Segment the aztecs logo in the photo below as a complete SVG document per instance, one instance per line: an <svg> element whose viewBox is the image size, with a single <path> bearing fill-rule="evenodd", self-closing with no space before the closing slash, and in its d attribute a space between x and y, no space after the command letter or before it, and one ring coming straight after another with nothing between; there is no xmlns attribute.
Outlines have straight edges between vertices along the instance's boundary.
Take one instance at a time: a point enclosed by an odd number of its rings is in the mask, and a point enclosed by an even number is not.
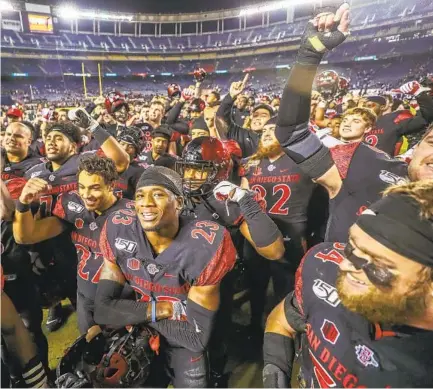
<svg viewBox="0 0 433 389"><path fill-rule="evenodd" d="M341 301L339 298L337 291L335 287L317 278L314 282L312 289L314 293L317 297L333 307L337 307Z"/></svg>
<svg viewBox="0 0 433 389"><path fill-rule="evenodd" d="M140 261L136 258L129 258L127 262L127 267L132 270L135 271L139 269L140 265Z"/></svg>
<svg viewBox="0 0 433 389"><path fill-rule="evenodd" d="M335 324L331 321L325 318L320 330L324 339L328 341L330 343L334 345L335 345L340 335L340 332Z"/></svg>
<svg viewBox="0 0 433 389"><path fill-rule="evenodd" d="M80 213L84 210L84 206L81 205L72 201L69 201L67 206L68 208L71 212Z"/></svg>
<svg viewBox="0 0 433 389"><path fill-rule="evenodd" d="M97 223L96 222L92 222L89 226L90 230L93 231L97 229L98 227Z"/></svg>
<svg viewBox="0 0 433 389"><path fill-rule="evenodd" d="M76 222L74 223L76 228L78 229L82 229L84 225L84 220L80 218L78 218L74 221Z"/></svg>
<svg viewBox="0 0 433 389"><path fill-rule="evenodd" d="M374 352L371 349L364 345L357 345L355 348L356 353L358 361L366 367L371 366L375 367L379 367L379 365L374 356Z"/></svg>
<svg viewBox="0 0 433 389"><path fill-rule="evenodd" d="M158 273L159 273L160 270L156 264L152 263L151 263L147 265L146 269L149 274L153 276L154 275Z"/></svg>

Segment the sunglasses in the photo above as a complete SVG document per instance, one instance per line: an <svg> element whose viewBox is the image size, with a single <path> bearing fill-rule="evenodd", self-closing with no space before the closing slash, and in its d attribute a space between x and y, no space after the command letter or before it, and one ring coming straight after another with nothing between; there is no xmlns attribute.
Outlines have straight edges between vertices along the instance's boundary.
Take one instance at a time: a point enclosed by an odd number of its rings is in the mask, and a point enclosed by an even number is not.
<svg viewBox="0 0 433 389"><path fill-rule="evenodd" d="M381 267L363 258L358 257L354 253L354 247L348 242L344 251L345 256L353 265L357 270L363 270L369 280L375 285L382 287L391 287L392 283L396 276L391 272L387 268Z"/></svg>

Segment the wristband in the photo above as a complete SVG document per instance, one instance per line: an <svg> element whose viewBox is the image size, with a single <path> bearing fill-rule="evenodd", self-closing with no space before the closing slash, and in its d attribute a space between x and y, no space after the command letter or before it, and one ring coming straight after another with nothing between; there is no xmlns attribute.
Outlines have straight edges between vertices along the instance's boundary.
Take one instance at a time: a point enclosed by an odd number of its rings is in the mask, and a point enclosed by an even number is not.
<svg viewBox="0 0 433 389"><path fill-rule="evenodd" d="M16 203L16 208L15 208L18 212L23 213L24 213L30 210L30 204L25 204L18 200Z"/></svg>
<svg viewBox="0 0 433 389"><path fill-rule="evenodd" d="M92 129L92 134L93 136L102 147L103 144L111 135L105 130L100 126L98 125L93 131Z"/></svg>
<svg viewBox="0 0 433 389"><path fill-rule="evenodd" d="M151 320L152 322L156 322L156 301L152 299L151 304Z"/></svg>

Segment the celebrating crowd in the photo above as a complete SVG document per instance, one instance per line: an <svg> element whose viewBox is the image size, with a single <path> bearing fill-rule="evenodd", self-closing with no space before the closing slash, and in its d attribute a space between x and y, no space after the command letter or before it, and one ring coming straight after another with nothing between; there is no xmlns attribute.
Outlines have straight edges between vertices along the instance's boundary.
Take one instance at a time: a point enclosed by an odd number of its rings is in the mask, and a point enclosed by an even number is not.
<svg viewBox="0 0 433 389"><path fill-rule="evenodd" d="M170 84L167 96L157 96L146 102L129 100L117 91L84 106L58 110L35 107L33 120L24 117L25 108L17 106L7 109L2 136L2 262L2 386L26 387L144 387L222 387L227 357L227 336L232 325L233 297L239 288L239 279L244 276L251 307L249 331L251 349L262 350L264 387L428 387L433 385L433 161L433 92L428 83L412 80L394 90L375 95L351 90L350 82L332 71L316 73L324 55L342 43L349 33L349 6L345 3L339 9L323 8L307 25L298 53L280 96L255 98L246 94L249 75L231 85L227 95L216 89L204 95L200 87L207 74L202 68L194 71L195 86L182 89L178 84ZM45 325L49 331L57 331L65 320L60 301L68 298L77 315L80 338L64 353L54 374L48 367L48 343L42 329L42 308L50 309ZM267 292L272 278L273 294Z"/></svg>

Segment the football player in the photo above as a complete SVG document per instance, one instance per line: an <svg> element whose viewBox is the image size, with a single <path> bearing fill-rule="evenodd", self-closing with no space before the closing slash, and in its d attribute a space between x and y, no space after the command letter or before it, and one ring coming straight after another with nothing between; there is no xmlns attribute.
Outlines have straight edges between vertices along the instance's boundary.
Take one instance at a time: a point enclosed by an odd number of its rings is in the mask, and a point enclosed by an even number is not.
<svg viewBox="0 0 433 389"><path fill-rule="evenodd" d="M304 174L297 164L286 155L275 137L275 129L276 117L269 120L265 125L256 154L242 161L242 188L256 190L265 201L267 214L276 224L283 235L285 250L284 261L267 261L255 252L249 244L244 247L244 255L249 264L250 284L255 286L251 290L251 304L253 333L263 333L262 322L266 298L266 293L269 277L272 276L275 297L274 301L278 303L293 289L295 272L305 252L307 235L307 220L308 206L314 189L314 185L310 178Z"/></svg>
<svg viewBox="0 0 433 389"><path fill-rule="evenodd" d="M76 175L80 158L86 153L77 154L77 147L81 140L80 129L70 121L69 122L55 123L48 127L45 142L48 162L39 164L26 171L25 178L29 180L36 177L49 183L50 189L37 199L40 206L41 217L50 216L55 205L57 194L77 189L77 179ZM76 291L75 270L71 271L76 265L76 252L68 233L63 233L54 239L36 245L32 250L34 257L40 260L44 267L58 273L56 277L67 278L66 285L63 289L68 292L68 297L75 299ZM71 117L83 128L89 128L106 156L113 160L119 173L123 172L129 166L129 157L114 138L107 133L95 120L91 118L85 110L79 108L68 112ZM47 328L55 330L62 324L61 305L55 305L50 311L47 321ZM18 233L15 237L19 243L21 238ZM29 205L25 204L22 210L27 210ZM52 266L53 259L56 266Z"/></svg>
<svg viewBox="0 0 433 389"><path fill-rule="evenodd" d="M433 224L433 180L428 180L391 187L387 190L384 197L364 212L350 229L348 243L329 242L321 244L310 250L304 258L298 270L295 291L288 295L273 311L268 318L265 332L263 381L266 388L285 388L290 387L295 350L294 339L298 334L302 334L302 342L298 385L305 387L403 387L430 387L433 383L431 372L433 365L431 354L433 350Z"/></svg>
<svg viewBox="0 0 433 389"><path fill-rule="evenodd" d="M36 243L57 237L65 231L70 234L79 258L77 274L77 284L78 288L77 299L78 326L82 334L88 331L92 335L97 329L93 318L95 293L101 270L102 262L102 257L99 246L99 236L105 221L110 214L117 210L133 208L133 202L125 199L118 199L113 192L115 182L118 178L118 173L112 160L94 154L81 157L77 172L78 190L59 194L52 216L41 219L34 218L30 211L18 212L14 223L14 231L21 243L30 244ZM40 195L49 189L49 182L39 178L33 178L26 185L19 199L21 209L32 202Z"/></svg>
<svg viewBox="0 0 433 389"><path fill-rule="evenodd" d="M335 24L339 28L329 37L317 36L319 26L309 23L298 53L297 61L292 69L287 83L284 88L281 106L277 119L275 134L287 155L296 162L303 171L327 190L330 198L330 212L325 241L346 241L349 228L363 210L379 198L381 193L387 186L401 181L407 174L407 167L404 163L394 160L385 153L362 142L353 142L336 146L331 149L326 148L316 136L308 129L311 89L315 72L325 51L331 49L344 41L348 32L348 21L345 19ZM340 10L338 17L345 15L347 10ZM363 123L350 125L364 127ZM342 124L341 134L346 124Z"/></svg>
<svg viewBox="0 0 433 389"><path fill-rule="evenodd" d="M142 131L136 127L126 127L118 134L116 138L120 145L125 151L129 155L130 163L127 169L120 175L118 180L115 185L117 195L122 194L122 196L129 199L133 199L137 182L142 173L145 169L145 165L137 159L144 147L145 137Z"/></svg>
<svg viewBox="0 0 433 389"><path fill-rule="evenodd" d="M48 342L42 331L41 324L43 319L41 304L35 283L34 276L32 272L30 256L28 250L25 246L16 244L13 234L12 221L15 207L4 182L0 180L2 201L0 206L1 226L1 247L2 293L2 317L2 335L6 338L11 335L11 342L20 341L13 338L14 331L21 332L22 324L27 328L37 349L37 354L44 367L48 370ZM14 357L15 346L8 350L11 354L4 354L2 358L13 380L19 380L21 375L21 368ZM17 312L22 320L20 324L13 328L8 328L10 324L15 323L15 316ZM26 345L33 350L33 345ZM25 338L29 338L26 330ZM12 305L11 311L8 309Z"/></svg>
<svg viewBox="0 0 433 389"><path fill-rule="evenodd" d="M135 212L118 211L109 217L103 229L100 244L104 258L104 265L97 291L95 316L97 323L115 326L145 323L159 332L165 343L163 349L174 387L207 387L207 373L206 351L215 315L219 305L219 287L222 279L234 266L236 254L230 235L225 228L211 221L198 221L180 217L183 206L182 184L180 176L172 170L162 167L150 167L143 174L138 182L135 197ZM130 284L138 296L138 302L121 299L121 291L126 283Z"/></svg>
<svg viewBox="0 0 433 389"><path fill-rule="evenodd" d="M425 130L428 125L433 121L433 100L429 93L430 89L422 86L417 81L407 83L400 87L400 91L416 98L420 108L418 113L414 117L409 110L397 110L392 113L392 98L390 103L384 96L368 96L360 102L361 106L372 109L378 117L375 128L370 131L365 137L365 141L371 145L387 153L392 156L398 154L399 148L396 148L400 141L402 136L411 134Z"/></svg>
<svg viewBox="0 0 433 389"><path fill-rule="evenodd" d="M6 181L15 178L22 178L30 168L42 162L43 159L33 154L30 148L33 136L32 129L28 127L25 123L19 122L15 122L8 125L6 129L3 141L4 151L4 160L3 169L1 175L2 180Z"/></svg>
<svg viewBox="0 0 433 389"><path fill-rule="evenodd" d="M138 157L142 164L142 166L146 167L154 165L155 161L162 156L167 156L168 152L168 149L172 133L172 130L166 125L161 125L153 130L152 135L152 148L149 152L140 154ZM175 158L173 155L172 157L174 160Z"/></svg>
<svg viewBox="0 0 433 389"><path fill-rule="evenodd" d="M223 118L229 127L227 136L229 139L233 139L241 146L243 158L250 156L256 152L260 138L261 132L267 122L274 114L273 108L269 105L263 103L255 106L251 112L251 128L249 129L244 128L233 122L232 115L232 109L237 96L242 93L245 88L248 81L248 73L243 81L235 82L231 84L229 93L226 96L222 101L218 110L216 116Z"/></svg>

